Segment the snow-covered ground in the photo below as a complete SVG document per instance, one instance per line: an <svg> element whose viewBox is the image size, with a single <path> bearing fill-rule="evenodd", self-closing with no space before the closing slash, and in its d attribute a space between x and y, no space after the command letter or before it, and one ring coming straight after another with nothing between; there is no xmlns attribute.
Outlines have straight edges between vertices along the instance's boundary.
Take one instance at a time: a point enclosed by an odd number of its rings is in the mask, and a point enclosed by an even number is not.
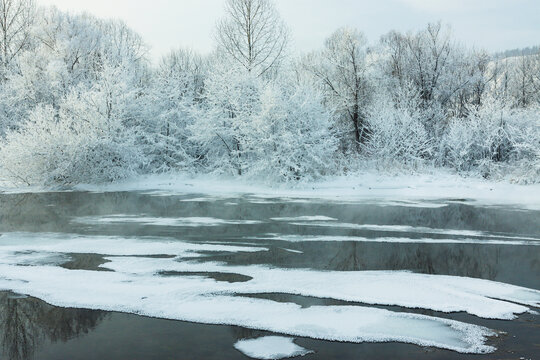
<svg viewBox="0 0 540 360"><path fill-rule="evenodd" d="M244 179L206 176L189 177L181 175L159 175L145 176L112 184L100 185L79 185L75 189L85 191L105 192L122 191L152 191L155 195L186 194L204 194L204 198L198 197L197 200L231 197L241 195L252 195L262 201L275 198L293 200L316 199L349 202L350 201L386 201L388 205L435 207L444 206L443 201L469 201L474 204L481 205L509 206L536 210L540 209L540 184L530 185L522 185L505 182L496 182L475 178L464 178L442 170L431 174L394 176L374 173L369 173L331 178L320 182L273 185L259 184Z"/></svg>
<svg viewBox="0 0 540 360"><path fill-rule="evenodd" d="M116 192L121 191L143 191L162 196L184 194L203 194L183 201L211 201L217 199L231 198L241 195L250 195L252 202L269 203L273 199L295 201L320 200L348 202L353 201L376 201L379 205L383 200L389 205L405 206L436 207L444 206L448 202L469 202L476 205L499 206L508 206L536 210L540 210L540 184L526 185L515 184L503 181L499 182L470 177L462 177L443 170L435 170L430 173L411 175L401 175L397 176L373 172L369 172L347 176L331 177L321 181L278 184L270 184L249 179L207 175L190 176L182 174L147 175L112 183L99 185L82 183L66 191ZM48 189L36 187L14 187L5 181L0 181L0 192L9 193L18 193L60 191L58 189Z"/></svg>

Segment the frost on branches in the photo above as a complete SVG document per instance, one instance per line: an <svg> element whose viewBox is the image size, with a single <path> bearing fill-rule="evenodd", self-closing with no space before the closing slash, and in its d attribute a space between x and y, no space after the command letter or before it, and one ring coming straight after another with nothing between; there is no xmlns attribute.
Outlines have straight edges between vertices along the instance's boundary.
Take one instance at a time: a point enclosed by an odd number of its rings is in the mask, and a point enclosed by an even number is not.
<svg viewBox="0 0 540 360"><path fill-rule="evenodd" d="M135 141L135 129L124 124L128 119L128 110L119 104L129 91L119 84L111 84L108 78L98 82L95 88L83 92L71 91L58 105L58 109L54 109L52 105L39 105L30 112L27 120L14 130L8 130L0 150L3 167L13 179L29 185L40 184L49 185L60 184L64 185L82 183L91 183L117 180L136 173L143 162L143 156Z"/></svg>
<svg viewBox="0 0 540 360"><path fill-rule="evenodd" d="M204 105L199 108L194 108L192 116L196 119L190 129L192 134L191 139L199 148L203 166L210 171L225 172L277 180L288 180L306 178L311 179L319 177L332 170L325 160L334 156L337 149L337 139L332 130L332 114L322 105L322 96L315 90L307 86L281 83L279 85L265 81L248 72L226 70L213 74L207 82Z"/></svg>
<svg viewBox="0 0 540 360"><path fill-rule="evenodd" d="M160 172L215 173L280 182L307 180L359 170L374 163L380 170L421 171L423 167L445 167L460 174L525 183L540 182L540 53L534 51L493 54L456 44L449 28L435 22L416 32L391 31L370 45L360 30L346 27L338 29L317 50L307 54L292 54L289 42L289 31L272 0L226 0L224 18L217 23L215 52L205 57L187 49L172 50L154 67L148 59L148 48L140 36L121 22L98 19L88 14L74 15L51 8L36 7L32 0L7 0L0 3L0 180L20 184L49 186L112 181L136 174Z"/></svg>

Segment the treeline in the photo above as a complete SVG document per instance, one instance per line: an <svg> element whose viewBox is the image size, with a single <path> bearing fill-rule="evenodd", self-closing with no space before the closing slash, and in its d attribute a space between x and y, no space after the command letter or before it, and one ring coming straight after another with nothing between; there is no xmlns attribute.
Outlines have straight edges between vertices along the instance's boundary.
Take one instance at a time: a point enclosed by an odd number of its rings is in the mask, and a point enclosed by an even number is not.
<svg viewBox="0 0 540 360"><path fill-rule="evenodd" d="M185 49L171 51L154 67L148 61L148 48L139 36L120 21L101 20L87 14L73 15L51 8L37 8L31 0L1 0L0 5L0 175L16 183L49 185L112 181L137 174L157 172L222 173L279 181L310 179L356 171L367 166L413 171L426 166L451 168L459 172L493 178L507 177L519 182L538 182L540 178L540 58L539 52L506 58L462 46L453 41L450 30L437 22L416 33L389 32L371 46L360 31L349 28L337 29L316 52L296 56L291 49L288 30L270 0L226 0L224 18L216 25L216 50L207 57Z"/></svg>

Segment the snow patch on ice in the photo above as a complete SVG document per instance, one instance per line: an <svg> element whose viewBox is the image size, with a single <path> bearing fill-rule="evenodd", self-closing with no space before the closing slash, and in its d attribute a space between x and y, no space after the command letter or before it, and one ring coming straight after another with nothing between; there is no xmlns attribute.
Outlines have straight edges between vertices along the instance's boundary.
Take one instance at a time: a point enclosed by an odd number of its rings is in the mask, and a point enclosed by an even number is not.
<svg viewBox="0 0 540 360"><path fill-rule="evenodd" d="M121 256L172 255L178 257L199 257L198 252L250 252L269 251L264 247L190 243L174 239L160 238L128 238L113 236L91 236L72 234L48 233L32 233L17 232L0 234L0 262L4 263L24 265L30 263L37 265L51 259L50 253L58 254L77 253L84 254L88 253L106 255Z"/></svg>
<svg viewBox="0 0 540 360"><path fill-rule="evenodd" d="M181 199L180 202L211 202L229 199L229 197L227 196L219 196L213 195L215 196L204 196L192 198Z"/></svg>
<svg viewBox="0 0 540 360"><path fill-rule="evenodd" d="M295 336L334 341L357 342L383 342L394 341L441 348L467 353L489 353L495 349L485 344L486 338L495 334L486 328L461 322L422 315L396 312L380 309L358 306L314 306L306 309L296 304L229 295L215 291L220 284L214 280L197 277L161 277L129 273L70 270L49 266L24 266L0 265L0 288L36 297L57 306L74 307L126 312L155 317L210 324L232 325Z"/></svg>
<svg viewBox="0 0 540 360"><path fill-rule="evenodd" d="M38 252L31 250L27 250L23 251L15 251L4 253L1 260L2 263L7 264L30 266L43 265L60 265L65 263L71 259L68 256L60 253L50 252Z"/></svg>
<svg viewBox="0 0 540 360"><path fill-rule="evenodd" d="M481 231L469 230L445 229L430 228L405 225L385 225L363 224L344 223L326 222L291 222L290 225L303 226L310 226L352 229L373 231L388 232L400 232L426 234L434 234L460 236L486 237L501 238L515 238L529 240L536 240L540 241L538 238L521 237L493 234Z"/></svg>
<svg viewBox="0 0 540 360"><path fill-rule="evenodd" d="M382 201L374 202L373 205L384 206L411 207L416 208L429 208L433 209L447 207L448 203L432 201L422 201L402 200L400 201L384 200Z"/></svg>
<svg viewBox="0 0 540 360"><path fill-rule="evenodd" d="M246 239L270 241L305 242L361 242L384 243L397 243L412 244L416 243L435 244L469 244L492 245L525 246L540 246L540 239L536 240L525 238L518 240L512 237L501 239L490 239L480 238L476 239L466 238L459 239L419 238L393 237L379 237L371 238L356 236L319 235L275 234L266 234L266 236L258 237L246 237Z"/></svg>
<svg viewBox="0 0 540 360"><path fill-rule="evenodd" d="M265 360L275 360L305 355L313 352L295 344L293 338L278 336L267 336L254 339L244 339L240 340L234 344L234 347L245 355L251 358Z"/></svg>
<svg viewBox="0 0 540 360"><path fill-rule="evenodd" d="M303 254L303 252L298 250L296 250L285 248L279 248L281 249L288 252L299 254Z"/></svg>
<svg viewBox="0 0 540 360"><path fill-rule="evenodd" d="M163 271L208 272L231 273L249 276L253 280L240 284L220 284L204 291L208 292L234 294L280 293L341 300L368 304L393 305L411 308L421 308L444 312L464 312L484 318L503 319L514 319L516 314L525 313L529 308L523 305L540 307L540 291L481 279L451 276L419 274L402 271L356 271L350 272L309 270L305 269L282 269L259 265L241 266L232 266L214 262L180 262L173 259L120 258L108 256L106 267L115 271L148 276Z"/></svg>
<svg viewBox="0 0 540 360"><path fill-rule="evenodd" d="M337 221L337 219L331 217L325 216L315 215L317 216L308 216L288 217L279 217L271 218L271 220L276 221Z"/></svg>
<svg viewBox="0 0 540 360"><path fill-rule="evenodd" d="M511 320L515 315L530 310L526 305L540 307L540 291L486 280L449 276L420 274L398 271L358 271L354 272L320 271L305 269L283 269L261 265L233 266L221 263L188 261L184 259L208 251L263 251L267 248L210 244L196 244L169 239L151 238L130 238L53 234L8 233L0 236L0 288L40 298L54 305L127 312L156 317L204 323L233 325L294 336L336 341L359 342L380 342L395 341L442 348L467 353L486 353L495 349L485 344L486 338L495 334L483 327L431 316L391 311L363 306L314 306L303 309L300 305L242 296L246 294L281 293L322 298L329 298L367 304L392 305L413 308L422 308L445 312L464 311L481 317ZM58 266L35 261L29 266L12 261L16 253L41 253L45 258L51 254L80 253L104 254L109 262L101 266L114 271L110 272L65 269ZM166 271L184 273L219 273L245 275L251 279L241 283L227 282L199 276L160 276ZM150 258L143 255L171 254L175 258Z"/></svg>
<svg viewBox="0 0 540 360"><path fill-rule="evenodd" d="M113 224L134 223L143 225L160 226L200 227L211 227L223 225L243 225L260 224L262 221L250 220L228 220L209 217L180 217L176 218L158 217L150 217L130 215L112 215L110 216L100 216L80 217L73 220L74 222L93 225L100 224Z"/></svg>

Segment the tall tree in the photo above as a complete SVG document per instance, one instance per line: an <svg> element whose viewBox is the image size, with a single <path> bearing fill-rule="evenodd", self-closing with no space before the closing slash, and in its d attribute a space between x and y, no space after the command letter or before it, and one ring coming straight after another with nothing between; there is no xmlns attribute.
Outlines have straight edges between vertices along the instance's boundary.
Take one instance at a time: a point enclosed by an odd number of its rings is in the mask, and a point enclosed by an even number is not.
<svg viewBox="0 0 540 360"><path fill-rule="evenodd" d="M356 29L348 28L343 28L338 30L326 40L323 51L312 54L304 60L305 68L319 81L321 86L326 90L328 101L335 106L342 116L353 129L355 146L359 150L361 144L366 141L368 133L367 125L365 120L370 88L367 74L366 49L366 40L363 34Z"/></svg>
<svg viewBox="0 0 540 360"><path fill-rule="evenodd" d="M439 136L444 132L447 118L452 107L459 108L460 100L455 98L463 94L462 90L471 85L474 80L470 74L464 73L469 71L470 62L466 60L465 52L452 41L450 28L443 27L441 23L435 23L414 34L410 33L404 34L393 31L381 38L382 51L382 65L389 80L386 91L398 97L402 94L402 88L412 86L417 90L410 93L420 98L420 105L424 114L424 122L430 136Z"/></svg>
<svg viewBox="0 0 540 360"><path fill-rule="evenodd" d="M35 8L33 0L0 0L0 67L0 80L5 79L5 72L14 58L26 48L30 42L30 34L31 26L34 20L34 16Z"/></svg>
<svg viewBox="0 0 540 360"><path fill-rule="evenodd" d="M284 56L289 37L289 33L273 3L269 0L227 0L226 7L227 16L218 23L216 38L220 50L235 63L242 68L258 76L265 74L279 66Z"/></svg>
<svg viewBox="0 0 540 360"><path fill-rule="evenodd" d="M538 60L539 58L534 56L523 53L523 54L515 59L515 63L513 65L514 73L512 77L514 79L513 86L513 94L515 106L525 108L534 104L535 98L538 98L538 92L539 88L537 80L539 75L540 68Z"/></svg>

